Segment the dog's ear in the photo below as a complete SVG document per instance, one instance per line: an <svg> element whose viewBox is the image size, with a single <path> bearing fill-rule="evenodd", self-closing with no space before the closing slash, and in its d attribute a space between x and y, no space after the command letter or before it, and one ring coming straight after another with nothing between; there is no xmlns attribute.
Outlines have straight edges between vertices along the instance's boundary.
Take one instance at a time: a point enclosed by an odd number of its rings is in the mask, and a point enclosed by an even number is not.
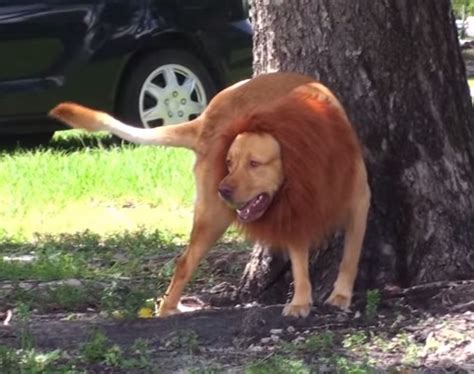
<svg viewBox="0 0 474 374"><path fill-rule="evenodd" d="M58 105L50 111L48 115L53 118L57 119L74 128L84 129L88 131L99 131L103 129L100 117L102 113L82 106L74 103L66 102Z"/></svg>

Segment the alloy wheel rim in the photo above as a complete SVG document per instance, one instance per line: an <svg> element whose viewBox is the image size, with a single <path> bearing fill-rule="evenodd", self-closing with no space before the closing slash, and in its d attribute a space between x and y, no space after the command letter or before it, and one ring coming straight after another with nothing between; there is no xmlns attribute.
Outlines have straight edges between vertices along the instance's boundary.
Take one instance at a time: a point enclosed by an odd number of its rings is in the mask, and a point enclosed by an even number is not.
<svg viewBox="0 0 474 374"><path fill-rule="evenodd" d="M156 69L148 76L143 85L140 92L139 103L139 110L140 118L144 127L149 128L165 125L176 124L194 119L203 111L207 104L207 100L203 84L194 72L184 66L177 64L168 64L160 66Z"/></svg>

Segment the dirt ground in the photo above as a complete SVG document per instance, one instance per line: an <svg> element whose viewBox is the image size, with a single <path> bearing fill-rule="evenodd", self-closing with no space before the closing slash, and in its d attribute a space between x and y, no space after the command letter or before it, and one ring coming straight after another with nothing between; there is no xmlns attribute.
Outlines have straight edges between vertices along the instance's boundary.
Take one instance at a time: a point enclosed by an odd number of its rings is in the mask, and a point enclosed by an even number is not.
<svg viewBox="0 0 474 374"><path fill-rule="evenodd" d="M310 316L305 319L282 318L280 305L264 306L258 305L215 307L227 303L233 286L225 282L210 290L200 290L187 299L187 304L201 304L204 309L163 319L158 318L125 320L115 320L94 312L40 315L32 315L26 325L14 318L9 325L0 327L0 345L19 346L26 327L34 342L36 350L49 351L59 349L74 356L82 345L90 339L93 331L102 331L111 344L117 344L125 353L138 338L149 342L150 350L146 367L133 369L99 363L87 364L78 367L91 373L245 373L287 372L356 373L374 372L409 373L421 372L430 373L474 373L474 280L436 283L405 289L384 290L375 302L365 295L356 295L351 312L343 312L324 305L315 305Z"/></svg>

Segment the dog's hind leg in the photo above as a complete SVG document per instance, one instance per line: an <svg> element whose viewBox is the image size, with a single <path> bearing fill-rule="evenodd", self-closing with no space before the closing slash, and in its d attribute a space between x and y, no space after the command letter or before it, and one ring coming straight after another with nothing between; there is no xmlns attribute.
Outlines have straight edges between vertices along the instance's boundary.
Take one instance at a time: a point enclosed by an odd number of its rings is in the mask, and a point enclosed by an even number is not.
<svg viewBox="0 0 474 374"><path fill-rule="evenodd" d="M343 257L339 268L339 272L335 282L333 291L326 302L335 306L345 309L349 308L351 303L353 287L357 274L360 255L366 229L367 219L370 202L370 190L367 182L367 178L365 168L363 164L361 164L356 184L356 187L350 211L348 220L345 227L345 237L343 253Z"/></svg>
<svg viewBox="0 0 474 374"><path fill-rule="evenodd" d="M217 211L217 209L209 207L203 215L196 215L189 243L183 254L177 258L174 273L168 288L160 304L158 316L166 316L178 312L177 307L183 290L193 274L202 259L207 253L212 246L222 235L230 224L232 220L227 211L223 214ZM218 210L228 209L221 206ZM220 205L224 205L219 202L214 202Z"/></svg>
<svg viewBox="0 0 474 374"><path fill-rule="evenodd" d="M284 316L305 317L309 315L310 310L312 303L312 291L309 276L309 248L307 247L301 248L289 247L288 252L291 262L293 279L294 281L294 294L290 303L285 306L282 313Z"/></svg>
<svg viewBox="0 0 474 374"><path fill-rule="evenodd" d="M205 186L199 186L199 182L206 184L205 180L199 178L198 183L198 195L195 206L193 227L191 232L189 244L184 252L176 261L174 273L169 286L160 304L158 312L158 316L165 316L179 312L177 308L182 292L184 288L192 276L202 258L204 257L212 246L222 235L231 223L234 217L233 213L218 197L217 191L209 193L215 189L211 188L202 190Z"/></svg>

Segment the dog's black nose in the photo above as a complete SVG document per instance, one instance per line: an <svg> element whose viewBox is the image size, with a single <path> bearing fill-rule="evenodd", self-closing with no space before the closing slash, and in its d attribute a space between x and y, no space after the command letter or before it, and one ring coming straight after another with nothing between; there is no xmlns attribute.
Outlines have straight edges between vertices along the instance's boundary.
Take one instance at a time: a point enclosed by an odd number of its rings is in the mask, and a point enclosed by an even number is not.
<svg viewBox="0 0 474 374"><path fill-rule="evenodd" d="M218 191L221 197L226 200L231 200L233 192L233 188L227 185L220 185Z"/></svg>

